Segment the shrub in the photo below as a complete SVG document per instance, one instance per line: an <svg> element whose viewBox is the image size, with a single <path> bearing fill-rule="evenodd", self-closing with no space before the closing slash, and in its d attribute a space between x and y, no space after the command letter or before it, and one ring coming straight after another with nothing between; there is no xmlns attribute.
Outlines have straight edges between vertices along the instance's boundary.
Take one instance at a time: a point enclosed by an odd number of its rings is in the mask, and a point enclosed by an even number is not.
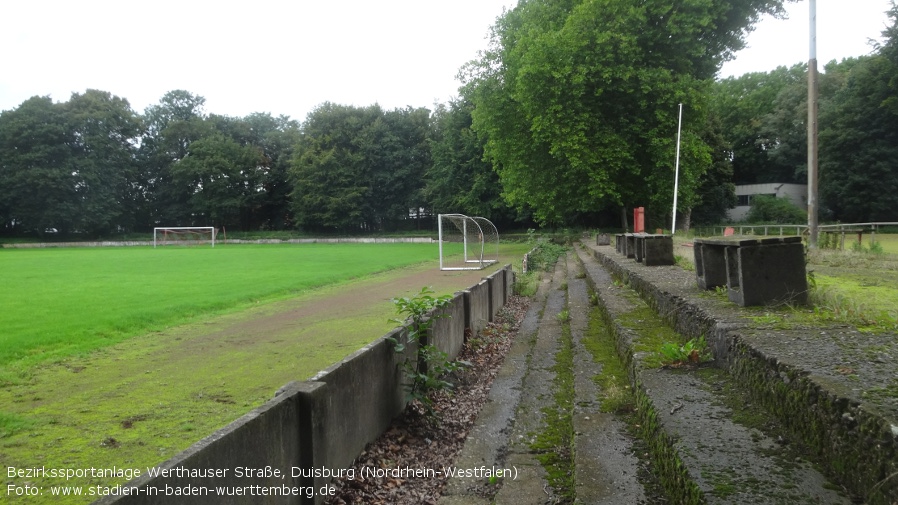
<svg viewBox="0 0 898 505"><path fill-rule="evenodd" d="M747 216L747 221L751 223L771 223L788 224L801 223L807 220L807 213L786 199L763 195L757 195L752 198L751 208Z"/></svg>
<svg viewBox="0 0 898 505"><path fill-rule="evenodd" d="M443 317L434 311L446 307L452 299L450 295L434 297L432 288L424 287L417 295L407 298L395 298L391 300L397 308L397 313L405 317L390 320L400 324L410 323L406 342L400 342L391 338L396 352L401 353L409 343L416 342L418 346L417 358L407 360L404 364L404 369L411 380L407 387L407 400L419 402L432 415L433 401L430 396L431 392L442 390L453 389L453 384L444 379L445 375L466 366L471 366L468 362L448 360L448 355L429 342L427 338L428 332L436 317Z"/></svg>

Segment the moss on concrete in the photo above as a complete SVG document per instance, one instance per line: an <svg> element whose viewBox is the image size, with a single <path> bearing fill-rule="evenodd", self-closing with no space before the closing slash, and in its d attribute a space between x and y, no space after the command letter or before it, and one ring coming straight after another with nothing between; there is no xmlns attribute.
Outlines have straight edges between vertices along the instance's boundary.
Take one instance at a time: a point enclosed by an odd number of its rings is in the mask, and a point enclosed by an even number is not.
<svg viewBox="0 0 898 505"><path fill-rule="evenodd" d="M575 397L573 369L573 341L570 329L569 319L560 319L562 324L561 346L556 355L556 361L552 369L554 373L552 404L542 409L546 425L542 431L537 434L531 446L536 458L542 465L546 471L549 484L559 499L556 503L573 503L575 496L574 446L573 413Z"/></svg>

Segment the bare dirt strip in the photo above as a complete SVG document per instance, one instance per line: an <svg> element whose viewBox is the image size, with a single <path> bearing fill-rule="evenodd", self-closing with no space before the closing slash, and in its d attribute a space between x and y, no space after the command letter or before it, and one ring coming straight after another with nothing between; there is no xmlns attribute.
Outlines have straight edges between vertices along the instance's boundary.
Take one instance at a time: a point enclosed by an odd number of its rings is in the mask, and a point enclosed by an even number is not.
<svg viewBox="0 0 898 505"><path fill-rule="evenodd" d="M0 459L7 465L21 467L140 467L156 465L272 397L275 391L289 381L306 379L397 326L388 320L396 315L391 298L415 295L423 286L431 286L439 294L448 294L469 287L496 270L441 272L433 265L422 265L309 292L293 299L258 305L236 313L204 318L193 323L139 336L92 354L32 370L24 383L0 389L0 404L4 413L23 419L26 427L0 440ZM77 483L112 485L109 481ZM34 485L57 485L61 483L46 481Z"/></svg>

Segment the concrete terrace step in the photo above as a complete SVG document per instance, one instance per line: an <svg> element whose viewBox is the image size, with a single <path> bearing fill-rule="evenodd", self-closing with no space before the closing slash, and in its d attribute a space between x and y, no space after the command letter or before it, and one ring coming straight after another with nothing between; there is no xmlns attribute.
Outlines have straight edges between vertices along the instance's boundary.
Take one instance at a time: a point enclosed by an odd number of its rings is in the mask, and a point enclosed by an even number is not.
<svg viewBox="0 0 898 505"><path fill-rule="evenodd" d="M601 392L594 379L601 371L603 364L596 362L584 343L589 325L589 315L592 309L589 298L590 290L582 265L571 252L568 257L568 309L570 313L570 329L573 342L575 405L572 417L574 436L575 493L577 503L597 505L639 504L646 502L645 489L638 476L639 461L633 451L632 440L623 421L614 413L602 412L599 397Z"/></svg>
<svg viewBox="0 0 898 505"><path fill-rule="evenodd" d="M572 254L558 262L551 279L544 279L525 319L520 332L492 386L489 396L455 465L460 468L489 467L518 468L517 479L503 479L498 490L477 478L452 478L447 485L440 505L473 504L510 504L517 505L558 503L560 499L549 484L546 473L532 447L535 438L546 429L544 408L557 406L553 393L556 375L553 369L560 351L567 345L573 346L574 408L571 415L576 502L592 504L645 504L645 492L637 477L637 458L633 455L632 442L622 421L613 414L601 412L598 400L599 391L593 379L601 370L583 344L590 308L588 285L579 262ZM562 343L564 324L559 315L563 310L569 314L570 344Z"/></svg>
<svg viewBox="0 0 898 505"><path fill-rule="evenodd" d="M554 275L552 279L543 279L525 317L517 338L511 347L492 385L486 402L465 442L464 448L454 464L459 468L476 468L481 466L509 468L518 462L522 465L516 488L522 492L529 492L535 497L544 494L545 479L540 467L533 467L532 463L518 460L525 459L526 455L512 455L509 448L512 433L518 418L517 412L525 391L523 384L532 367L531 356L541 332L541 318L545 315L550 295L553 294L552 309L558 311L557 288L560 281L554 283ZM447 482L440 505L474 505L495 503L491 497L495 492L485 480L472 477L453 477ZM548 346L547 335L543 331L541 348Z"/></svg>
<svg viewBox="0 0 898 505"><path fill-rule="evenodd" d="M531 447L537 434L543 430L546 422L543 408L552 403L553 382L556 377L553 367L557 354L561 349L561 338L562 326L557 315L566 307L566 293L561 289L566 280L565 262L559 262L556 266L546 297L536 337L530 352L527 371L521 382L521 397L508 436L506 467L513 466L519 470L518 480L505 480L495 497L496 505L509 504L518 505L551 503L552 491L549 487L546 473Z"/></svg>
<svg viewBox="0 0 898 505"><path fill-rule="evenodd" d="M607 269L630 286L672 326L689 338L706 337L719 364L750 392L754 403L775 414L796 439L806 444L833 479L867 503L876 505L898 503L898 360L898 335L863 332L852 326L819 318L810 310L795 310L788 307L740 308L726 300L727 296L698 290L695 274L676 267L645 268L617 255L612 248L583 245Z"/></svg>
<svg viewBox="0 0 898 505"><path fill-rule="evenodd" d="M612 282L607 270L598 264L591 250L578 247L577 252L589 281L599 298L608 322L617 336L619 350L627 362L636 399L641 435L651 448L652 462L664 488L673 503L766 504L846 504L853 503L803 457L800 444L794 443L778 428L780 423L752 402L734 378L721 369L703 368L689 371L658 368L652 357L658 346L658 331L666 324L633 291ZM665 306L672 310L693 311L679 298Z"/></svg>

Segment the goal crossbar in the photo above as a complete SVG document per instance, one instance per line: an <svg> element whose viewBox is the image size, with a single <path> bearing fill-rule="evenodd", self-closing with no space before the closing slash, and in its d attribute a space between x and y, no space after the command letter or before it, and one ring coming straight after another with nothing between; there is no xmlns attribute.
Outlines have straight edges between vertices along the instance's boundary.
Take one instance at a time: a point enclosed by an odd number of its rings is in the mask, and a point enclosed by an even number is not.
<svg viewBox="0 0 898 505"><path fill-rule="evenodd" d="M213 248L215 245L216 227L155 227L153 235L153 246L168 244L186 241L182 239L177 241L169 240L170 236L174 237L183 236L197 236L201 235L210 237L208 239L204 238L195 239L197 242L208 240ZM159 237L161 233L161 241Z"/></svg>

